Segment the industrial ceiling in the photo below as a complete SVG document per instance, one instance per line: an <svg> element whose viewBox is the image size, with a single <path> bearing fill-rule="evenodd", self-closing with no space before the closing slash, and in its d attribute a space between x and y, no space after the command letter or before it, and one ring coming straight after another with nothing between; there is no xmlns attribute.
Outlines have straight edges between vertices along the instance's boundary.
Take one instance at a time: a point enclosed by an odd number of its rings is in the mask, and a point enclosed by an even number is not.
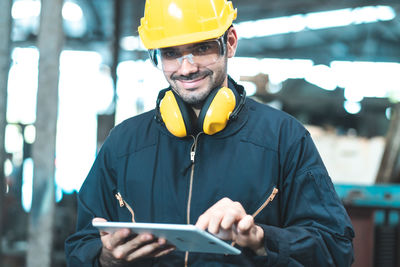
<svg viewBox="0 0 400 267"><path fill-rule="evenodd" d="M238 15L235 25L246 21L275 18L285 16L302 15L311 13L344 9L354 9L369 6L389 6L396 12L394 19L362 24L352 24L347 26L269 35L259 37L240 39L236 56L241 57L270 58L297 59L310 59L316 64L323 64L327 65L334 60L383 62L395 62L400 63L400 14L400 0L339 0L335 1L321 0L283 0L277 1L255 0L231 0L238 11ZM148 58L145 50L128 51L121 48L121 38L128 36L137 36L137 26L143 14L145 0L73 0L82 8L87 28L81 36L68 35L64 48L71 49L97 50L102 53L104 62L115 68L119 62L123 60ZM332 123L345 128L353 126L362 134L367 136L384 135L388 127L388 122L385 116L385 110L392 104L386 99L363 99L362 104L369 107L359 114L353 115L346 114L339 105L343 102L343 89L337 88L336 92L323 92L316 102L314 100L315 92L319 91L318 87L301 80L285 82L279 99L283 102L283 109L295 115L307 113L305 123L325 123L321 115L325 109L321 110L321 106L327 107L330 120L326 123ZM307 92L295 100L290 93L301 90ZM15 45L23 45L27 40L16 40ZM31 35L27 38L36 38ZM338 104L332 107L332 103Z"/></svg>
<svg viewBox="0 0 400 267"><path fill-rule="evenodd" d="M237 56L255 57L262 58L268 57L281 58L302 58L311 59L319 63L328 63L333 60L349 60L398 62L400 58L400 15L393 20L380 22L317 30L282 34L241 40L237 52ZM255 0L232 0L233 4L238 10L238 16L235 23L254 20L296 15L317 12L369 6L391 6L398 14L400 10L400 1L396 0L354 0L350 1L306 0L283 0L277 1ZM92 38L96 40L109 40L114 36L115 22L119 22L119 36L137 35L137 28L140 18L143 14L145 0L77 0L78 4L82 7L86 15L88 28L86 36L82 39L88 41ZM117 13L118 20L113 19Z"/></svg>

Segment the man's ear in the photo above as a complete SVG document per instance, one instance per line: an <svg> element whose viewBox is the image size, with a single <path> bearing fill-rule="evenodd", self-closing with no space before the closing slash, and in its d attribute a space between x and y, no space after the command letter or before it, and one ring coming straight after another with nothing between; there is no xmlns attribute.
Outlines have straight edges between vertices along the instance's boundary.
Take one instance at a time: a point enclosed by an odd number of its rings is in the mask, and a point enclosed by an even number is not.
<svg viewBox="0 0 400 267"><path fill-rule="evenodd" d="M227 54L228 58L232 58L235 54L237 47L238 39L236 31L234 27L233 26L228 30L227 41Z"/></svg>

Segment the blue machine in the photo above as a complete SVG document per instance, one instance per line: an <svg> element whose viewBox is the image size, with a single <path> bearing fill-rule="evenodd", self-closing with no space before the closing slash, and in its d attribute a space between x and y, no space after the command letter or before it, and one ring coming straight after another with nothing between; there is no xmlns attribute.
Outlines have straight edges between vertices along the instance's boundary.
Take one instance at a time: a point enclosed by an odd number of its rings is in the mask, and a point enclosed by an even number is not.
<svg viewBox="0 0 400 267"><path fill-rule="evenodd" d="M367 207L396 209L400 209L400 185L388 184L371 185L369 186L355 185L335 184L335 188L340 198L345 205L350 205L362 207Z"/></svg>
<svg viewBox="0 0 400 267"><path fill-rule="evenodd" d="M381 184L364 186L360 185L335 184L336 191L345 206L352 221L356 236L353 242L355 253L355 261L352 267L363 267L368 266L381 267L393 267L400 266L400 255L398 252L400 248L400 185L396 184Z"/></svg>

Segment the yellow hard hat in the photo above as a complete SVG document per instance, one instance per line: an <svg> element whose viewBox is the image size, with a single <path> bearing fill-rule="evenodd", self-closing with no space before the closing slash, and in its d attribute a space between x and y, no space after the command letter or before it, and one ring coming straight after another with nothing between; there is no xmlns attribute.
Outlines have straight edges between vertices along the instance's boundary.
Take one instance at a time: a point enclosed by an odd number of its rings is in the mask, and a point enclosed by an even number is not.
<svg viewBox="0 0 400 267"><path fill-rule="evenodd" d="M233 8L232 2L225 0L147 0L145 6L145 11L144 16L141 20L141 24L138 28L139 34L144 45L148 49L153 49L180 45L197 42L222 36L227 29L231 26L237 15L237 10Z"/></svg>

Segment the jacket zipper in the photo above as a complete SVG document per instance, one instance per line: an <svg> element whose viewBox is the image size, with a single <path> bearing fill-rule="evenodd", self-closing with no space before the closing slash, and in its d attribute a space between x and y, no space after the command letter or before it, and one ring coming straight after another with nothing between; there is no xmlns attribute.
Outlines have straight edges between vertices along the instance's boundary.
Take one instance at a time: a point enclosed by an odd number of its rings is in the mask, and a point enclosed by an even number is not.
<svg viewBox="0 0 400 267"><path fill-rule="evenodd" d="M187 206L187 216L186 220L187 224L190 224L190 212L192 193L193 184L194 174L195 160L196 150L199 136L203 133L200 132L196 137L192 136L194 140L194 142L191 147L190 155L191 165L191 170L190 174L189 187L188 197ZM183 266L187 267L188 266L188 262L189 252L186 252L185 255L185 265Z"/></svg>
<svg viewBox="0 0 400 267"><path fill-rule="evenodd" d="M259 214L270 202L274 200L275 197L279 190L274 186L272 191L268 198L266 200L252 215L253 218Z"/></svg>
<svg viewBox="0 0 400 267"><path fill-rule="evenodd" d="M274 186L272 191L268 198L264 202L251 216L253 217L253 219L267 206L270 202L274 200L275 197L279 190ZM231 246L235 246L236 242L232 242L231 245Z"/></svg>
<svg viewBox="0 0 400 267"><path fill-rule="evenodd" d="M128 209L131 214L132 222L135 222L135 215L133 210L129 204L123 199L121 194L119 193L121 192L117 192L114 194L116 198L119 202L120 207L124 207L124 206Z"/></svg>

